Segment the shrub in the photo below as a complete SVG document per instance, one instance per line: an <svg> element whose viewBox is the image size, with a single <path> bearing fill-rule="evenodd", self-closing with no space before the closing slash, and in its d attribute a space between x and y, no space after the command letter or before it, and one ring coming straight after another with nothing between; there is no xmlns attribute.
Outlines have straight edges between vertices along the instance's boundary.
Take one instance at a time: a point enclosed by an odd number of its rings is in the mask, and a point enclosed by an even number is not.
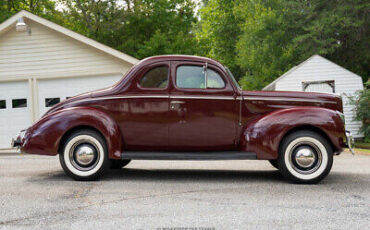
<svg viewBox="0 0 370 230"><path fill-rule="evenodd" d="M351 97L351 104L355 105L355 111L356 113L355 120L362 121L362 126L360 131L364 133L364 141L366 142L370 142L370 88L370 81L368 81L365 85L365 86L364 90L360 91L355 97Z"/></svg>

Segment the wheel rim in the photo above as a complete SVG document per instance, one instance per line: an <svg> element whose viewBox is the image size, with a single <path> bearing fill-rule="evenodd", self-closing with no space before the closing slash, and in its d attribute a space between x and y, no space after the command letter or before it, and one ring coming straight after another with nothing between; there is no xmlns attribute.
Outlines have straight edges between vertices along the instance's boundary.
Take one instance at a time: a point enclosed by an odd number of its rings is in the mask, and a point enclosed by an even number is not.
<svg viewBox="0 0 370 230"><path fill-rule="evenodd" d="M297 172L303 174L311 174L315 172L319 168L320 168L322 161L322 153L319 147L314 144L315 143L309 142L300 142L296 144L295 144L293 148L289 151L289 157L292 168Z"/></svg>
<svg viewBox="0 0 370 230"><path fill-rule="evenodd" d="M98 147L95 143L89 140L81 140L75 143L74 143L69 152L69 159L73 167L81 171L88 171L94 168L98 162L99 160L100 155L100 151Z"/></svg>

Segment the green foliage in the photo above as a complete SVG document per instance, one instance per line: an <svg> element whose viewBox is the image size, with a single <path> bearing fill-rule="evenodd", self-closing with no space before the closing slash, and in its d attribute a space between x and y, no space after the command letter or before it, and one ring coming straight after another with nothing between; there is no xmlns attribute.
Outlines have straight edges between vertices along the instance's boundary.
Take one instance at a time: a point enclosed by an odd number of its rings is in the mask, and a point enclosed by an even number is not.
<svg viewBox="0 0 370 230"><path fill-rule="evenodd" d="M4 21L16 13L22 10L26 10L42 17L53 21L59 23L63 23L63 19L62 14L55 9L55 2L51 0L2 0L0 3L0 23Z"/></svg>
<svg viewBox="0 0 370 230"><path fill-rule="evenodd" d="M73 30L86 35L103 43L136 57L140 59L153 55L178 53L185 54L194 54L197 46L196 40L191 32L193 24L197 22L194 10L195 4L190 0L126 0L123 5L114 0L106 1L98 1L64 0L63 3L68 7L64 12L68 17L71 22L68 26Z"/></svg>
<svg viewBox="0 0 370 230"><path fill-rule="evenodd" d="M362 125L361 130L364 134L364 141L370 143L370 88L370 82L365 83L365 88L354 97L351 97L351 104L355 105L355 109L356 115L355 120L362 121Z"/></svg>
<svg viewBox="0 0 370 230"><path fill-rule="evenodd" d="M201 21L197 24L195 29L199 47L197 54L203 56L207 56L216 59L225 65L228 66L238 80L242 74L240 67L236 60L237 53L236 44L239 38L241 31L239 23L239 18L234 15L233 10L235 4L233 0L212 0L205 3L205 5L200 10Z"/></svg>
<svg viewBox="0 0 370 230"><path fill-rule="evenodd" d="M319 54L352 71L362 76L365 83L369 77L369 14L370 2L362 0L347 1L343 0L326 1L318 0L307 1L285 0L256 0L252 1L246 0L231 1L221 0L209 0L205 6L200 12L201 20L197 35L201 45L206 44L207 55L215 58L230 66L239 80L241 76L240 84L247 89L260 89L294 66L305 60L314 54Z"/></svg>
<svg viewBox="0 0 370 230"><path fill-rule="evenodd" d="M260 89L293 67L315 54L319 54L363 77L365 83L370 76L369 29L369 14L370 2L363 0L334 0L330 1L310 0L203 0L197 16L195 10L197 6L194 0L27 0L0 0L0 23L20 10L24 9L43 17L139 59L154 55L167 54L192 54L214 58L228 66L245 89ZM56 3L62 4L61 11L56 10Z"/></svg>

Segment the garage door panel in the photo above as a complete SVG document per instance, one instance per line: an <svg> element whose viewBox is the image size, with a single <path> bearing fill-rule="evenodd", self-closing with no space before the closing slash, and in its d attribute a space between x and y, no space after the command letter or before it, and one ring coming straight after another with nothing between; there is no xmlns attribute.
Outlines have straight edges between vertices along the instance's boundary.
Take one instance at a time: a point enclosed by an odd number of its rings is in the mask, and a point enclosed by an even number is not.
<svg viewBox="0 0 370 230"><path fill-rule="evenodd" d="M75 96L86 92L111 86L118 82L122 78L122 74L115 74L117 75L103 76L80 77L72 78L55 79L45 80L38 80L39 104L39 115L41 116L48 111L52 107L46 107L45 99L58 99L62 101L69 97Z"/></svg>
<svg viewBox="0 0 370 230"><path fill-rule="evenodd" d="M10 148L11 138L16 135L19 131L28 127L31 125L31 103L29 90L29 86L28 82L24 81L25 82L10 82L0 83L0 100L6 100L6 109L0 109L0 148ZM13 108L12 103L11 102L16 99L26 99L27 103L27 107Z"/></svg>

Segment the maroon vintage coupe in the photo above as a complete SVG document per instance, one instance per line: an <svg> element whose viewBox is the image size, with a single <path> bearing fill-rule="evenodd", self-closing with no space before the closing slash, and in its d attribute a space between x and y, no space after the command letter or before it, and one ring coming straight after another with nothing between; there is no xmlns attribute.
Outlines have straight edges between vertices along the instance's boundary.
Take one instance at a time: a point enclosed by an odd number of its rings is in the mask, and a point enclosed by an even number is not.
<svg viewBox="0 0 370 230"><path fill-rule="evenodd" d="M161 160L241 160L250 159L269 160L273 166L279 169L284 176L296 182L307 183L314 183L323 179L331 169L334 155L339 154L344 146L351 145L351 135L345 131L341 97L333 95L317 93L243 91L227 68L215 60L201 57L177 55L150 57L139 62L115 85L109 88L83 94L61 102L48 111L40 120L13 139L13 147L19 147L23 153L50 155L59 155L61 165L67 174L77 180L90 180L98 178L109 168L122 168L132 160L148 159Z"/></svg>

